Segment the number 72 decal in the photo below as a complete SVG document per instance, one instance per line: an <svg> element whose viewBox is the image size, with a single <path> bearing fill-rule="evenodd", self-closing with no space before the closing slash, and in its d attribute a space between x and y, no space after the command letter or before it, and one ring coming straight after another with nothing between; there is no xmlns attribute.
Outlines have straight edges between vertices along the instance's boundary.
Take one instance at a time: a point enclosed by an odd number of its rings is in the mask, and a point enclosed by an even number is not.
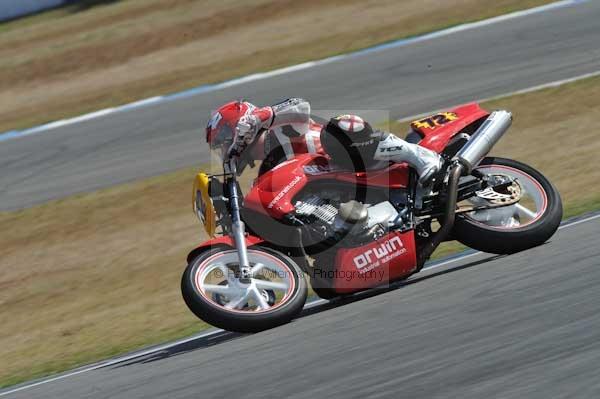
<svg viewBox="0 0 600 399"><path fill-rule="evenodd" d="M434 129L441 126L458 119L458 115L452 112L443 112L433 115L429 116L423 119L412 122L411 125L414 129Z"/></svg>

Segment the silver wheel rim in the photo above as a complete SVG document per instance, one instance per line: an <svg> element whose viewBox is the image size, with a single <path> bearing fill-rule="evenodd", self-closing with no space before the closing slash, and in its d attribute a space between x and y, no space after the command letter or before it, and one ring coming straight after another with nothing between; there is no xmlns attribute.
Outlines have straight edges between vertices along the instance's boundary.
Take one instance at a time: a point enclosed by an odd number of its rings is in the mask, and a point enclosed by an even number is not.
<svg viewBox="0 0 600 399"><path fill-rule="evenodd" d="M238 266L238 256L236 250L226 250L214 254L206 259L197 267L194 277L195 285L199 294L212 304L228 312L253 314L267 312L282 306L291 298L295 288L295 280L292 270L284 261L266 252L255 250L248 250L248 255L251 268L251 277L249 283L241 282L237 276Z"/></svg>
<svg viewBox="0 0 600 399"><path fill-rule="evenodd" d="M518 169L502 165L485 165L477 167L477 170L487 175L506 176L516 180L515 184L519 186L521 196L518 202L512 205L493 209L470 212L465 214L465 218L469 219L471 222L482 225L489 228L502 229L512 229L521 228L531 224L539 220L546 211L548 204L547 194L538 181L528 174ZM476 197L467 201L477 206L491 203L483 198Z"/></svg>

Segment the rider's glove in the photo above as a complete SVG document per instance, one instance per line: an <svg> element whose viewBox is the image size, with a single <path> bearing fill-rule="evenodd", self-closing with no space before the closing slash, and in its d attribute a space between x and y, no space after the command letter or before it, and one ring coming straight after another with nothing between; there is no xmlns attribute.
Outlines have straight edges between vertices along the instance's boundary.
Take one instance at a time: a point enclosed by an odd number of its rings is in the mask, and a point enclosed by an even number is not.
<svg viewBox="0 0 600 399"><path fill-rule="evenodd" d="M255 115L245 115L239 119L236 128L236 140L238 143L247 145L251 143L255 138L262 125L262 123L259 117Z"/></svg>

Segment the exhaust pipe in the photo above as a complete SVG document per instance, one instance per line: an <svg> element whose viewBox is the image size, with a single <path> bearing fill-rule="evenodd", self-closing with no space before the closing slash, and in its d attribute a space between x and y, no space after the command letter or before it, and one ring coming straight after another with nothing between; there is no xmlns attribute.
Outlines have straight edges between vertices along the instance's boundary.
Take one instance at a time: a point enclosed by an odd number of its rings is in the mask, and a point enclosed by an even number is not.
<svg viewBox="0 0 600 399"><path fill-rule="evenodd" d="M449 237L453 227L456 215L457 196L459 180L464 171L464 166L459 162L455 162L451 167L448 177L447 196L445 206L445 211L443 221L440 220L441 227L434 235L430 241L421 248L417 258L417 271L420 271L423 267L425 263L430 257L438 246Z"/></svg>
<svg viewBox="0 0 600 399"><path fill-rule="evenodd" d="M421 270L427 260L441 243L449 237L455 221L457 200L458 186L461 175L470 174L473 169L498 141L511 125L512 121L512 113L501 110L492 113L483 123L466 144L457 154L452 161L454 161L448 175L447 196L445 206L444 219L440 220L441 226L429 242L422 247L418 255L417 264L417 271Z"/></svg>
<svg viewBox="0 0 600 399"><path fill-rule="evenodd" d="M465 145L456 155L454 159L459 161L464 167L466 174L470 174L473 169L501 138L511 125L512 121L512 114L504 110L499 110L491 113L489 116L477 130Z"/></svg>

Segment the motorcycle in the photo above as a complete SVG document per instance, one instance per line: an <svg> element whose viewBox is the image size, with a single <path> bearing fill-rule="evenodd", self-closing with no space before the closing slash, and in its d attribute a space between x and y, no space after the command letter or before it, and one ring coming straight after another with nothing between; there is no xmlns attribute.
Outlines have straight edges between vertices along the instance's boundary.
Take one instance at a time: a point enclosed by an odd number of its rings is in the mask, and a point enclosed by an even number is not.
<svg viewBox="0 0 600 399"><path fill-rule="evenodd" d="M424 187L419 184L415 171L404 163L391 163L374 170L342 170L326 153L303 154L281 163L257 177L243 200L237 179L244 161L228 154L223 161L223 173L219 175L198 174L194 181L193 206L211 239L194 248L187 257L188 265L182 277L182 293L186 304L197 317L220 328L240 332L256 332L290 322L302 309L307 297L308 279L313 290L319 297L329 299L340 297L405 279L418 272L442 241L456 240L473 249L496 254L510 254L543 244L556 232L562 217L562 203L557 189L537 170L518 161L486 156L512 124L512 115L503 109L491 113L472 103L414 121L406 140L438 152L444 159L443 169L431 183Z"/></svg>

